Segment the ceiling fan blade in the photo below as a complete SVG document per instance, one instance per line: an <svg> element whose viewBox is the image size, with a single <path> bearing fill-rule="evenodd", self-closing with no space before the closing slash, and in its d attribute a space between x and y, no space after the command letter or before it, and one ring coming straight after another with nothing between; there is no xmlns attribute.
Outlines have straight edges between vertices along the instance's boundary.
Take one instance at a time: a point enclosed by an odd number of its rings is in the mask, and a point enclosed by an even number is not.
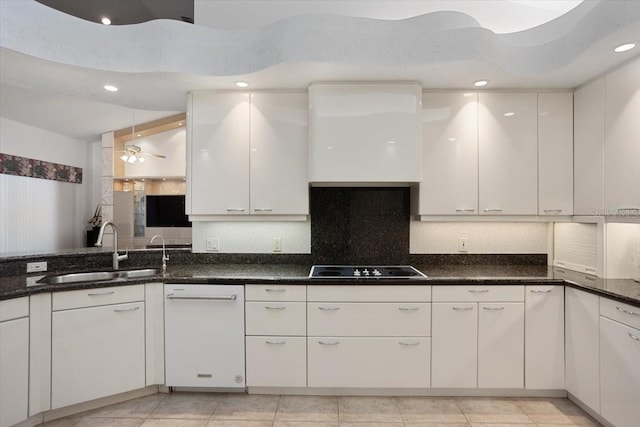
<svg viewBox="0 0 640 427"><path fill-rule="evenodd" d="M167 157L166 155L154 154L155 153L142 152L143 155L153 156L159 158L166 159Z"/></svg>

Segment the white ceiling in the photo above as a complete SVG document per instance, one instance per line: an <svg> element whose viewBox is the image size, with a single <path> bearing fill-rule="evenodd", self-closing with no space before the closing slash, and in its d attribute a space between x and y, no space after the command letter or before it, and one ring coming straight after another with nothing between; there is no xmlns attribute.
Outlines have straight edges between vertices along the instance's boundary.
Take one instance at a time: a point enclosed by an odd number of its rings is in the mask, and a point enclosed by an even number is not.
<svg viewBox="0 0 640 427"><path fill-rule="evenodd" d="M105 131L131 126L133 110L139 123L186 110L186 93L191 90L237 90L232 83L238 79L249 81L251 90L274 89L305 89L311 82L332 80L365 81L402 80L419 82L427 89L455 88L470 89L473 81L483 78L491 80L487 89L571 89L638 55L639 48L621 55L611 50L620 43L640 40L640 1L594 1L584 2L520 1L195 1L195 25L161 19L141 24L106 27L55 11L34 1L0 0L0 116L87 141L95 141ZM114 93L103 91L104 84L115 84L120 90Z"/></svg>

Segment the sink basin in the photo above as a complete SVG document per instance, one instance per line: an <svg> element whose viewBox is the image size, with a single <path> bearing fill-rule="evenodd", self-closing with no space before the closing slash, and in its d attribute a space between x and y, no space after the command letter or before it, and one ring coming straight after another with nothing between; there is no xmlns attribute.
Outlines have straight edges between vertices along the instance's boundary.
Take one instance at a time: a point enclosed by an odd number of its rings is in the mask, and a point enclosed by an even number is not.
<svg viewBox="0 0 640 427"><path fill-rule="evenodd" d="M161 274L159 269L148 268L146 269L116 271L105 271L89 272L71 273L56 275L52 275L46 276L37 281L38 284L63 284L81 282L89 282L122 279L131 279L149 277Z"/></svg>

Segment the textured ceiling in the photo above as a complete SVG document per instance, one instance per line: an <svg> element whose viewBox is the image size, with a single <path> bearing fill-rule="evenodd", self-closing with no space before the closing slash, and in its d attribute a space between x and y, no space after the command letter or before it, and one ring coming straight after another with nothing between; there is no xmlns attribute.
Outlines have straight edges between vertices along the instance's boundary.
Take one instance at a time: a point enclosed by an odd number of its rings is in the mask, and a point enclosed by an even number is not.
<svg viewBox="0 0 640 427"><path fill-rule="evenodd" d="M1 0L0 6L0 78L3 90L0 106L2 116L82 139L94 139L105 129L123 128L114 120L97 123L94 130L74 128L68 121L55 119L65 107L38 112L49 117L27 117L28 108L19 97L21 91L44 95L69 100L92 102L95 106L155 111L159 114L186 110L186 92L193 90L234 90L233 81L248 80L251 89L304 89L313 81L417 81L427 89L449 88L470 89L473 81L482 78L491 80L488 89L572 89L639 54L633 51L616 55L611 49L621 43L640 40L640 1L586 1L558 18L524 31L500 34L486 28L476 18L460 12L436 12L401 20L387 20L321 13L290 16L265 25L247 29L221 30L198 24L198 1L196 5L196 25L175 21L157 20L136 25L104 26L61 13L33 1ZM103 91L104 84L113 84L121 89L115 93Z"/></svg>

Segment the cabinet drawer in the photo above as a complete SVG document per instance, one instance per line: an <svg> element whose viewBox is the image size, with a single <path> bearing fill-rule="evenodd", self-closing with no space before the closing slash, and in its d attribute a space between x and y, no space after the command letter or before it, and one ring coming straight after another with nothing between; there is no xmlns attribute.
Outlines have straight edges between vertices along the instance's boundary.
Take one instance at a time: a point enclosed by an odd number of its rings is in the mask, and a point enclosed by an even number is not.
<svg viewBox="0 0 640 427"><path fill-rule="evenodd" d="M389 338L355 338L319 337L317 338L308 338L308 386L313 387L406 387L425 388L430 386L430 339L405 337Z"/></svg>
<svg viewBox="0 0 640 427"><path fill-rule="evenodd" d="M246 302L245 308L246 322L246 335L293 335L306 336L306 303L302 302Z"/></svg>
<svg viewBox="0 0 640 427"><path fill-rule="evenodd" d="M253 284L245 286L246 301L306 301L306 286L302 285L280 285Z"/></svg>
<svg viewBox="0 0 640 427"><path fill-rule="evenodd" d="M433 286L433 301L444 302L524 302L524 286L520 285L491 285L487 286L479 285L460 286L456 285L450 286Z"/></svg>
<svg viewBox="0 0 640 427"><path fill-rule="evenodd" d="M392 285L388 286L336 285L309 286L307 293L307 301L314 301L345 302L402 302L406 301L419 302L427 302L431 301L431 286Z"/></svg>
<svg viewBox="0 0 640 427"><path fill-rule="evenodd" d="M635 328L640 330L640 307L635 307L631 305L622 303L608 298L600 297L600 315L611 319L621 323Z"/></svg>
<svg viewBox="0 0 640 427"><path fill-rule="evenodd" d="M296 387L305 387L307 371L307 350L305 337L258 336L246 336L246 380L247 386Z"/></svg>
<svg viewBox="0 0 640 427"><path fill-rule="evenodd" d="M29 314L29 297L22 297L18 298L0 301L0 322L19 318L23 317L27 317Z"/></svg>
<svg viewBox="0 0 640 427"><path fill-rule="evenodd" d="M139 301L144 301L144 285L133 285L131 286L119 286L78 290L53 294L52 305L52 310L54 311L105 305Z"/></svg>
<svg viewBox="0 0 640 427"><path fill-rule="evenodd" d="M427 303L307 303L308 336L430 336L431 304Z"/></svg>

